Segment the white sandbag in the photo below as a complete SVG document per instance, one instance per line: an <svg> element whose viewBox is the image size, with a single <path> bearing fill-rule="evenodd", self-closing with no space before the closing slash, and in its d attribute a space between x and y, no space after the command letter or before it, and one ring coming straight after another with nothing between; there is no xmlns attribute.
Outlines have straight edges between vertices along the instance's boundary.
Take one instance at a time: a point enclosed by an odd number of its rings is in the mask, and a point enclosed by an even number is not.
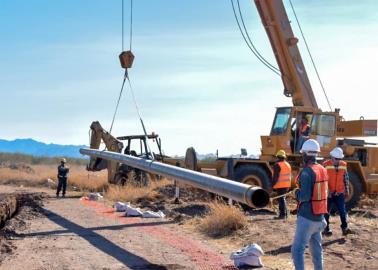
<svg viewBox="0 0 378 270"><path fill-rule="evenodd" d="M262 249L259 245L254 243L245 247L240 250L231 253L230 258L230 259L234 260L235 267L239 267L244 265L251 266L257 266L262 267L263 265L260 256L264 255L264 253Z"/></svg>
<svg viewBox="0 0 378 270"><path fill-rule="evenodd" d="M99 193L90 193L88 196L89 200L97 201L98 200L103 198L103 196Z"/></svg>
<svg viewBox="0 0 378 270"><path fill-rule="evenodd" d="M238 258L232 259L234 260L234 264L236 267L249 266L258 267L262 267L263 265L260 257L255 256L253 255L249 255L249 256Z"/></svg>
<svg viewBox="0 0 378 270"><path fill-rule="evenodd" d="M142 216L144 217L142 218L165 218L165 214L161 211L156 212L152 211L145 211Z"/></svg>
<svg viewBox="0 0 378 270"><path fill-rule="evenodd" d="M143 211L140 210L140 208L136 208L129 206L131 205L126 205L126 211L125 215L128 216L141 216L143 215Z"/></svg>
<svg viewBox="0 0 378 270"><path fill-rule="evenodd" d="M130 206L130 203L128 202L124 203L122 202L116 202L114 206L116 212L123 212L127 210L127 206Z"/></svg>

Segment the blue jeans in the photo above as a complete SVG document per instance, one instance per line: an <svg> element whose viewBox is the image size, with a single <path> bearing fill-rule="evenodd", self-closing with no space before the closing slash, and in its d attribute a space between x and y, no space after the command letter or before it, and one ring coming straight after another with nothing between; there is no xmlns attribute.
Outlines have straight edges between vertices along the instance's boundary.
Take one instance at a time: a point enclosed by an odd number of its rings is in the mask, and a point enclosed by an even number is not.
<svg viewBox="0 0 378 270"><path fill-rule="evenodd" d="M325 218L327 223L327 227L329 230L329 215L331 208L333 204L335 205L340 216L341 224L341 229L345 229L348 227L347 220L347 214L345 206L345 196L342 192L341 194L332 194L331 197L328 198L328 214L325 215Z"/></svg>
<svg viewBox="0 0 378 270"><path fill-rule="evenodd" d="M312 221L301 216L298 216L297 221L295 234L294 239L291 250L293 262L296 270L304 270L304 252L307 245L309 246L310 252L312 256L312 261L314 266L314 270L323 270L323 261L322 238L321 233L326 226L326 221L324 220L316 222L317 221Z"/></svg>
<svg viewBox="0 0 378 270"><path fill-rule="evenodd" d="M295 153L299 153L302 147L302 146L307 139L306 137L299 135L301 136L298 136L295 148Z"/></svg>

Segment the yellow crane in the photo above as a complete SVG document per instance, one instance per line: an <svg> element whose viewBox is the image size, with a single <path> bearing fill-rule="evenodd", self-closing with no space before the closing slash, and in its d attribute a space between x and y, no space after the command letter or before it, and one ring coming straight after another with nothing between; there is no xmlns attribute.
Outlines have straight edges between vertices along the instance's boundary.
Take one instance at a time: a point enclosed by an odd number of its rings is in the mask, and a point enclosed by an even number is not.
<svg viewBox="0 0 378 270"><path fill-rule="evenodd" d="M255 4L268 37L278 65L284 88L284 95L291 98L293 107L277 107L270 134L261 136L261 154L259 159L241 158L219 158L212 162L195 162L193 150L188 152L187 159L193 161L188 163L190 168L242 182L262 187L267 190L271 190L272 166L274 162L276 152L281 149L285 150L288 155L288 160L293 169L293 174L297 174L301 165L302 159L298 152L299 137L297 131L301 128L300 123L305 119L310 127L309 137L317 140L321 147L321 155L329 158L329 153L334 147L339 146L343 148L350 176L350 194L347 200L347 208L353 208L359 200L362 193L378 193L378 148L371 145L363 140L352 139L357 137L377 136L377 120L366 120L362 118L347 122L340 114L340 108L332 111L324 111L319 108L314 94L299 50L297 45L299 40L294 34L282 0L254 0Z"/></svg>

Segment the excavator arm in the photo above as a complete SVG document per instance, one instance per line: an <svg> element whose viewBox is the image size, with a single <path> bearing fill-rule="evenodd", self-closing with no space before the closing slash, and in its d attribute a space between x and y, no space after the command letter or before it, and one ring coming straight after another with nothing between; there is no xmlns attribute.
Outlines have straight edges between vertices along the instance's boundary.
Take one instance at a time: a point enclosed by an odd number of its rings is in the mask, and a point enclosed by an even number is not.
<svg viewBox="0 0 378 270"><path fill-rule="evenodd" d="M121 153L123 147L123 143L114 137L108 132L102 128L101 124L97 121L93 121L90 127L91 131L90 142L90 149L99 149L102 140L109 151ZM98 171L107 168L108 170L108 182L113 183L115 179L115 175L118 169L119 165L117 162L111 161L106 161L92 156L86 170L93 171Z"/></svg>
<svg viewBox="0 0 378 270"><path fill-rule="evenodd" d="M267 34L280 70L283 83L285 96L291 97L294 106L307 106L318 110L318 106L307 75L299 50L297 45L298 40L294 35L282 0L255 0L256 6Z"/></svg>

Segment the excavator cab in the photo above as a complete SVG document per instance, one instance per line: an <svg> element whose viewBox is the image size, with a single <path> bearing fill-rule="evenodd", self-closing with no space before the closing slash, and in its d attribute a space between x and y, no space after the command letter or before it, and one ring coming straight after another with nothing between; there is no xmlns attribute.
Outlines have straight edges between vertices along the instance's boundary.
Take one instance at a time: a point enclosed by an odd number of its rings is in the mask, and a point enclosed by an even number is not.
<svg viewBox="0 0 378 270"><path fill-rule="evenodd" d="M146 159L151 159L160 160L164 157L162 153L161 145L161 141L158 134L152 133L148 135L133 135L117 137L118 140L122 141L126 141L126 146L124 150L124 154L128 154L133 156L140 157ZM152 141L153 143L149 145L148 141Z"/></svg>

